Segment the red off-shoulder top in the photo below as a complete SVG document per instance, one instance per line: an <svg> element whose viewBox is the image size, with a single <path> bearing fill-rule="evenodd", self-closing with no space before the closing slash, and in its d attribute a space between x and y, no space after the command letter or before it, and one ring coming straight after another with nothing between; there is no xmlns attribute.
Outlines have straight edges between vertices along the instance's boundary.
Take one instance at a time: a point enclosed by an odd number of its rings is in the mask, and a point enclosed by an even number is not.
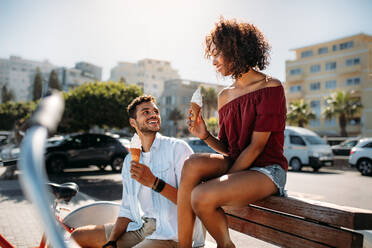
<svg viewBox="0 0 372 248"><path fill-rule="evenodd" d="M283 169L288 170L288 163L283 154L284 137L284 133L286 117L286 101L283 86L279 86L263 88L243 95L227 103L219 109L219 123L220 129L218 137L224 143L228 146L228 153L231 158L235 160L246 147L250 144L253 131L260 132L272 132L262 152L256 159L251 166L255 166L262 167L275 164L280 165Z"/></svg>

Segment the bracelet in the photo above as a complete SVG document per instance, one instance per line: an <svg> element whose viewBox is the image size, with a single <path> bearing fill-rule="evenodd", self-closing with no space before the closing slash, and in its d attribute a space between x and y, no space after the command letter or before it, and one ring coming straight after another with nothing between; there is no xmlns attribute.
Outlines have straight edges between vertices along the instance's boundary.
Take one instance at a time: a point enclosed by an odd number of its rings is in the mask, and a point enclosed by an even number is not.
<svg viewBox="0 0 372 248"><path fill-rule="evenodd" d="M110 241L109 241L105 244L101 247L104 248L110 246L117 248L117 242L112 240Z"/></svg>
<svg viewBox="0 0 372 248"><path fill-rule="evenodd" d="M165 186L165 182L161 179L159 179L158 182L158 184L154 190L155 191L159 193L163 190Z"/></svg>
<svg viewBox="0 0 372 248"><path fill-rule="evenodd" d="M209 131L208 133L207 131L207 137L203 139L200 139L204 141L208 139L210 135Z"/></svg>
<svg viewBox="0 0 372 248"><path fill-rule="evenodd" d="M156 177L154 182L152 186L152 188L154 191L156 187L157 187L159 179L160 178Z"/></svg>

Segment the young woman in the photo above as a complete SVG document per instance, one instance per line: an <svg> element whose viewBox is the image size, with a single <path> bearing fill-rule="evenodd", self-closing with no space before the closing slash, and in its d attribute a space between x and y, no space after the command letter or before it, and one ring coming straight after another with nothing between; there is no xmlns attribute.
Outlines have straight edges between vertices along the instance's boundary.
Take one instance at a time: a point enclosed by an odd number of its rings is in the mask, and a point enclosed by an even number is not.
<svg viewBox="0 0 372 248"><path fill-rule="evenodd" d="M199 217L208 231L216 241L219 248L228 247L235 247L229 236L227 221L221 206L235 205L233 206L245 205L275 194L284 195L284 188L288 166L287 161L283 154L284 133L286 116L286 102L283 88L280 82L260 72L267 66L270 47L262 34L254 25L230 20L221 19L206 38L206 45L205 54L207 58L213 57L213 64L222 76L230 76L235 80L230 86L221 91L218 97L219 126L220 130L217 139L208 132L201 113L193 123L189 117L189 129L192 134L201 139L220 154L195 154L186 160L182 172L181 181L178 193L178 223L179 243L181 248L191 247L191 243L195 216Z"/></svg>

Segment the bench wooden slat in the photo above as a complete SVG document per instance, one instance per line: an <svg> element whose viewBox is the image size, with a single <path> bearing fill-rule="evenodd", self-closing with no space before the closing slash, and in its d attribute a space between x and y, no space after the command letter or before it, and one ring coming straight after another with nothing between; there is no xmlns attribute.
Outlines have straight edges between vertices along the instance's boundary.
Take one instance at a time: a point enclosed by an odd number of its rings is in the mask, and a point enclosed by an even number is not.
<svg viewBox="0 0 372 248"><path fill-rule="evenodd" d="M334 204L311 200L292 197L285 197L271 196L263 200L250 205L255 206L259 206L281 212L299 216L313 220L326 223L332 225L343 227L355 230L372 230L372 211L362 209L339 206Z"/></svg>
<svg viewBox="0 0 372 248"><path fill-rule="evenodd" d="M302 218L282 214L264 209L251 206L247 206L245 207L223 207L224 211L231 216L240 218L242 223L249 221L271 228L295 235L311 241L318 242L335 247L362 247L363 239L363 235L353 232L308 221ZM283 239L280 237L271 237L272 240L278 239Z"/></svg>
<svg viewBox="0 0 372 248"><path fill-rule="evenodd" d="M308 247L317 248L327 248L332 247L325 245L307 240L294 235L277 230L255 223L247 221L243 222L239 219L231 216L227 214L228 224L229 222L229 227L237 231L247 234L251 236L267 242L282 247L286 247L290 248L294 247L299 248L310 248Z"/></svg>

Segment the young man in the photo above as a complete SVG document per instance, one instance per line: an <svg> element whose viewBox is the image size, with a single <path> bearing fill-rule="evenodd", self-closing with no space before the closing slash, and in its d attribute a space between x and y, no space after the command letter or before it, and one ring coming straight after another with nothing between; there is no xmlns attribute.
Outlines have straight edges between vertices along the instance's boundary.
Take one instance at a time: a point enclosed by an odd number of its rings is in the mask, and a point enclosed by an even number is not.
<svg viewBox="0 0 372 248"><path fill-rule="evenodd" d="M129 116L130 125L135 129L141 141L142 149L140 163L132 161L130 153L126 157L122 168L123 188L122 202L116 223L97 226L89 226L78 228L72 233L72 237L83 247L130 247L143 248L178 247L177 226L177 193L184 161L192 154L191 148L183 141L173 138L165 137L159 134L161 122L160 114L153 96L141 96L133 100L127 109ZM199 221L195 225L194 240L194 247L202 247L205 243L201 225Z"/></svg>

